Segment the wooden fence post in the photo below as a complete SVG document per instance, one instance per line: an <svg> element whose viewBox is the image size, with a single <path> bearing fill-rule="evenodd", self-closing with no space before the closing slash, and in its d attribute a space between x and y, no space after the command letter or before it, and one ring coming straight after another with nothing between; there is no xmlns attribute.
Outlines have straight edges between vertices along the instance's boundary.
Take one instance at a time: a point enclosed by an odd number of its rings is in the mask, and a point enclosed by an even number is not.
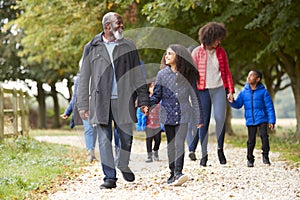
<svg viewBox="0 0 300 200"><path fill-rule="evenodd" d="M13 136L17 136L20 134L24 135L28 135L29 131L29 96L28 92L23 92L22 90L12 89L6 89L0 86L0 140L2 140L7 137L13 135ZM4 102L5 96L4 94L7 94L12 95L12 108L5 108ZM8 121L12 115L13 119L13 131L6 130L5 126L6 122L5 120L7 117ZM4 131L8 131L7 133Z"/></svg>
<svg viewBox="0 0 300 200"><path fill-rule="evenodd" d="M18 136L18 94L16 89L14 87L13 92L13 112L14 120L13 118L14 134L16 136Z"/></svg>

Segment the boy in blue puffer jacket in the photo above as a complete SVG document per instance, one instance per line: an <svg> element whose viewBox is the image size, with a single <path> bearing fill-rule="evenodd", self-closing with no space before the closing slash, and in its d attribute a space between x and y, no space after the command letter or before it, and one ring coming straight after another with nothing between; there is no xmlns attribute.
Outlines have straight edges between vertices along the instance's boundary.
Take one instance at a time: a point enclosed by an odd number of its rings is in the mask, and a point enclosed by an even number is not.
<svg viewBox="0 0 300 200"><path fill-rule="evenodd" d="M254 157L253 153L256 141L256 135L258 127L260 131L260 135L262 142L262 147L263 163L269 165L271 164L269 160L269 151L270 149L267 128L268 126L272 131L275 126L276 119L274 107L271 97L265 87L261 82L262 78L262 73L256 70L251 70L248 75L247 82L245 86L236 99L230 102L231 107L238 109L240 109L243 105L245 110L244 114L248 130L247 153L247 167L254 167Z"/></svg>

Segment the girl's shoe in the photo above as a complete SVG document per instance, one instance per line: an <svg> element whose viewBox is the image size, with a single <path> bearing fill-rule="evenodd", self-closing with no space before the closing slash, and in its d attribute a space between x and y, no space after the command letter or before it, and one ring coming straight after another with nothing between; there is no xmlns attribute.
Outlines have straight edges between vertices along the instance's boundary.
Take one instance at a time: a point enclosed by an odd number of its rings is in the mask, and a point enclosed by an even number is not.
<svg viewBox="0 0 300 200"><path fill-rule="evenodd" d="M175 180L175 176L174 173L171 173L171 174L167 181L168 184L172 184Z"/></svg>
<svg viewBox="0 0 300 200"><path fill-rule="evenodd" d="M181 173L179 175L178 173L175 177L175 179L173 183L171 184L174 186L180 186L186 182L187 182L189 178L188 177L188 176Z"/></svg>

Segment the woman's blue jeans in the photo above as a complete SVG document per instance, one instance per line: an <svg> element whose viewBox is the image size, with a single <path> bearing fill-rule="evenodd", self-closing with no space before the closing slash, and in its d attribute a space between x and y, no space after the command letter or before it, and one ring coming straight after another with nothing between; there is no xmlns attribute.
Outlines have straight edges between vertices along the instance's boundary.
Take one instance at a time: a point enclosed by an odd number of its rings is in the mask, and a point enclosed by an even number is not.
<svg viewBox="0 0 300 200"><path fill-rule="evenodd" d="M197 129L197 125L196 125L193 123L188 123L188 130L186 138L186 141L188 145L189 152L195 152L198 145L199 139L199 135Z"/></svg>
<svg viewBox="0 0 300 200"><path fill-rule="evenodd" d="M206 156L208 152L207 148L208 142L208 131L210 122L211 114L211 110L213 106L213 110L214 118L216 123L215 130L216 135L218 144L218 149L222 149L224 144L225 130L226 105L226 93L224 88L223 86L221 87L212 89L198 90L198 96L200 99L203 111L204 125L200 128L198 130L201 144L202 156L202 157Z"/></svg>

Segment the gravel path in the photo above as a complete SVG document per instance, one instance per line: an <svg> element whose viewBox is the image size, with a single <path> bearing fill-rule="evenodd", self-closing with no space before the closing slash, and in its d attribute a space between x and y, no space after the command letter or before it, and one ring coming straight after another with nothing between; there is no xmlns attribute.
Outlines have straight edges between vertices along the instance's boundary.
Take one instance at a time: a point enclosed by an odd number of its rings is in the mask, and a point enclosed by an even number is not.
<svg viewBox="0 0 300 200"><path fill-rule="evenodd" d="M145 163L146 153L145 141L135 139L133 145L130 168L135 172L136 178L135 182L129 183L123 180L121 173L117 170L117 188L106 190L100 190L98 186L102 183L103 177L101 166L99 162L84 167L85 173L75 179L60 187L58 192L49 195L49 200L96 200L117 199L128 200L136 199L140 200L147 199L168 199L172 200L183 199L189 200L200 199L208 199L212 200L217 199L252 199L278 199L285 200L300 199L300 169L288 165L279 159L279 153L274 152L270 152L271 166L265 166L262 162L261 154L259 150L255 150L255 154L256 160L254 169L246 167L246 149L234 148L228 145L225 146L225 153L228 163L224 166L220 166L217 159L216 144L212 143L209 144L208 166L204 168L199 166L199 160L195 161L190 161L186 154L185 158L184 173L190 177L189 181L180 187L169 186L166 181L169 175L166 152L166 142L162 142L159 153L161 161L149 163ZM84 147L84 140L83 136L40 136L35 139L42 141L80 146ZM199 146L197 155L199 159ZM100 155L97 151L97 159Z"/></svg>

